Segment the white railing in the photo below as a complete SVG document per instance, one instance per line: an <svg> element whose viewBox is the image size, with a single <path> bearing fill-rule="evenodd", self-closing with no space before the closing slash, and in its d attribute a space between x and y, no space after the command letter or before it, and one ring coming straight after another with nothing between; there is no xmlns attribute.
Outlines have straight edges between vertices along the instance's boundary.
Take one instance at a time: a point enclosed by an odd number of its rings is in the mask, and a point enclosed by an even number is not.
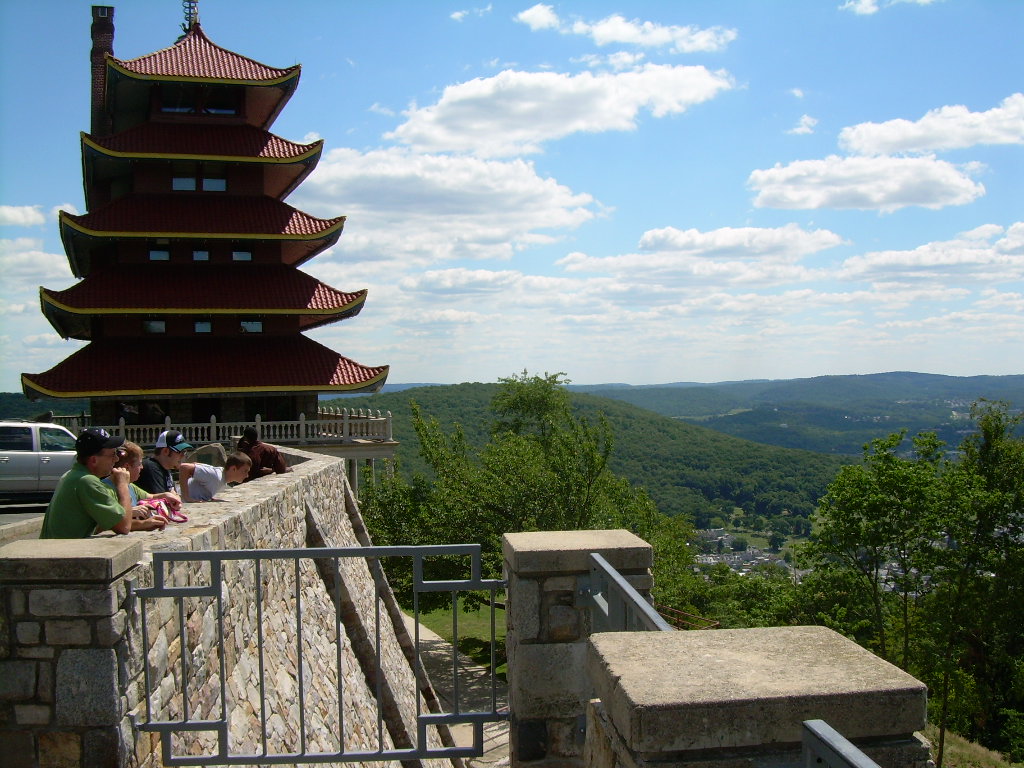
<svg viewBox="0 0 1024 768"><path fill-rule="evenodd" d="M121 435L142 446L153 446L160 433L168 429L178 429L191 444L220 443L235 444L246 427L256 427L262 441L274 444L342 444L384 442L393 442L392 413L364 409L320 408L316 419L306 419L304 413L295 421L264 421L258 414L254 421L219 421L213 416L209 422L175 423L168 417L163 424L149 425L129 425L122 418L117 425L101 425L110 433ZM60 423L76 434L81 429L92 425L88 416L54 417L54 423Z"/></svg>

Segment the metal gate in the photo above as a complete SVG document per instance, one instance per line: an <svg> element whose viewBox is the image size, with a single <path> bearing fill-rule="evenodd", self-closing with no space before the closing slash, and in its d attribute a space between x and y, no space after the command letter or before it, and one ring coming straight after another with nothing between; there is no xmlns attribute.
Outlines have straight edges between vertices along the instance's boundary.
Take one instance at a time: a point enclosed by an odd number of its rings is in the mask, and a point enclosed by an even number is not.
<svg viewBox="0 0 1024 768"><path fill-rule="evenodd" d="M169 552L153 553L153 586L134 591L140 599L144 656L145 716L139 730L159 733L163 763L169 766L355 762L467 757L483 754L483 724L507 719L495 673L495 603L506 582L482 578L480 545L450 545ZM452 608L451 683L447 705L432 696L424 671L419 619L421 598L428 593L449 593ZM483 681L476 672L468 685L457 651L460 607L468 592L490 603L491 666ZM382 559L405 564L405 574L397 577L413 604L413 629L402 632L403 618L383 572ZM449 726L469 724L473 744L455 744ZM466 578L427 578L456 572Z"/></svg>

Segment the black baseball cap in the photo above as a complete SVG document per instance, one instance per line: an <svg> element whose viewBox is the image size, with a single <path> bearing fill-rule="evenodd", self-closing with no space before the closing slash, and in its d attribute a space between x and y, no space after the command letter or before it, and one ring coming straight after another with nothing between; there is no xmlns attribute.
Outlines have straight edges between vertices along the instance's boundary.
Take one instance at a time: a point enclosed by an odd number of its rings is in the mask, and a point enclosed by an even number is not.
<svg viewBox="0 0 1024 768"><path fill-rule="evenodd" d="M124 436L113 436L101 428L93 428L84 429L76 439L75 448L77 453L82 456L92 456L107 448L119 448L125 441Z"/></svg>

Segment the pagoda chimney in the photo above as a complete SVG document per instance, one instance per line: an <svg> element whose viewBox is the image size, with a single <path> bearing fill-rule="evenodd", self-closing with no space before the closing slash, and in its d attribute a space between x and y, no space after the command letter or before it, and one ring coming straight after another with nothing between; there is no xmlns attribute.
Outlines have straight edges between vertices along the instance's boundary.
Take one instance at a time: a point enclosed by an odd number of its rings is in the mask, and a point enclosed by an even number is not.
<svg viewBox="0 0 1024 768"><path fill-rule="evenodd" d="M92 47L90 56L91 68L91 134L99 136L109 135L111 129L111 122L105 108L106 65L105 60L106 54L113 54L114 22L114 6L92 6L92 20L91 33Z"/></svg>

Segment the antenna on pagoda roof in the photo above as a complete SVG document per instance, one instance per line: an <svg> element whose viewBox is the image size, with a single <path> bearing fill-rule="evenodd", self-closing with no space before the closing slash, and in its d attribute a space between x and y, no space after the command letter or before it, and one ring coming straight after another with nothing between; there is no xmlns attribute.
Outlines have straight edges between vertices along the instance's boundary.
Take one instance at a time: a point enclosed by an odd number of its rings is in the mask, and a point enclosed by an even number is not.
<svg viewBox="0 0 1024 768"><path fill-rule="evenodd" d="M199 0L182 0L182 7L184 14L185 20L182 26L183 31L187 33L191 28L199 23Z"/></svg>

